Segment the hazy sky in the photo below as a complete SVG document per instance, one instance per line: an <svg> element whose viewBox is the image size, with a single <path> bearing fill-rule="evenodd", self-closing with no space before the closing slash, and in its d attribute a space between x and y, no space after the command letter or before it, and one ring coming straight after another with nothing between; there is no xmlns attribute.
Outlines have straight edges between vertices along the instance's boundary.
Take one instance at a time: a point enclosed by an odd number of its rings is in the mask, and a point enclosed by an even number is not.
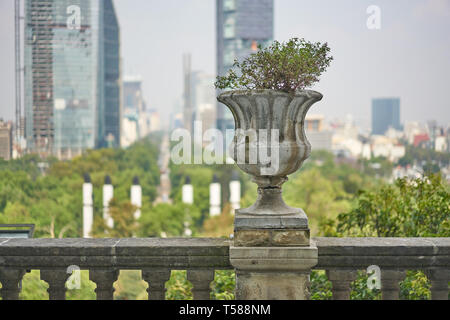
<svg viewBox="0 0 450 320"><path fill-rule="evenodd" d="M324 100L312 108L311 113L321 113L331 118L353 114L358 123L370 125L371 98L397 96L401 98L401 121L437 119L442 125L450 122L450 105L448 94L450 87L450 0L313 0L275 0L275 39L286 40L292 37L302 37L312 41L328 42L335 58L330 69L314 89L324 93ZM215 74L215 54L215 0L115 0L116 9L121 27L122 53L125 74L141 74L144 80L144 94L148 104L166 114L182 96L182 53L192 52L193 69ZM0 117L11 120L14 116L14 0L0 0ZM366 11L371 4L381 8L381 30L369 30L365 24L369 16Z"/></svg>

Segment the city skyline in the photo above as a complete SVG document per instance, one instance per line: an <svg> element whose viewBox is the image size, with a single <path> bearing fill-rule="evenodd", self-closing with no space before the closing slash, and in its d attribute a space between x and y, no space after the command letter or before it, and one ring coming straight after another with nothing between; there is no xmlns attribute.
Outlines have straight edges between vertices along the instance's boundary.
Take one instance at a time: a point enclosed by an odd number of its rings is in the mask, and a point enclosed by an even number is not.
<svg viewBox="0 0 450 320"><path fill-rule="evenodd" d="M323 114L329 118L342 117L351 112L359 124L370 124L371 99L396 95L402 99L402 122L407 121L437 119L442 125L450 122L450 110L445 93L446 86L450 81L450 62L446 56L450 49L446 33L450 26L450 3L444 0L386 1L361 1L357 3L346 1L336 4L328 0L311 3L286 0L275 0L275 40L286 40L292 37L302 37L312 41L328 41L335 59L329 71L322 78L320 83L313 88L324 94L324 100L310 111ZM197 0L182 3L172 0L163 3L152 1L134 0L125 2L115 1L119 22L122 32L122 53L124 74L140 73L143 77L143 90L149 106L158 110L167 119L167 110L172 110L175 103L181 99L183 89L182 68L182 53L192 52L194 70L215 74L216 65L215 30L215 1ZM4 71L0 79L0 93L3 99L0 109L0 117L9 120L14 118L14 1L1 1L0 6L1 32L0 39L4 44L0 58L0 69ZM373 3L381 8L381 30L369 30L366 25L369 14L365 11Z"/></svg>

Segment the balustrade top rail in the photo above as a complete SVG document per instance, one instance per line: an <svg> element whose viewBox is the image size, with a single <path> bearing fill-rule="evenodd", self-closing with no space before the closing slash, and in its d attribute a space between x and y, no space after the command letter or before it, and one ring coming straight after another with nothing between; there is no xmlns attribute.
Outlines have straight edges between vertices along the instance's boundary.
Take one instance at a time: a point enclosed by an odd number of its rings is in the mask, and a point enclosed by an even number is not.
<svg viewBox="0 0 450 320"><path fill-rule="evenodd" d="M450 267L450 238L315 238L314 240L318 248L319 260L318 264L315 269L345 268L358 269L365 269L371 265L388 268L413 269L419 269L435 267Z"/></svg>
<svg viewBox="0 0 450 320"><path fill-rule="evenodd" d="M212 238L169 238L165 239L155 238L125 238L123 239L8 239L0 240L0 267L13 267L30 269L48 267L66 267L70 265L93 268L98 267L137 269L152 267L157 268L205 268L230 269L229 252L230 241L226 239ZM343 268L365 268L373 264L383 267L414 268L445 267L450 266L450 238L314 238L319 254L319 262L315 269Z"/></svg>
<svg viewBox="0 0 450 320"><path fill-rule="evenodd" d="M229 241L225 239L211 238L169 238L165 239L155 238L140 239L136 238L125 238L123 239L8 239L0 240L0 267L33 269L66 267L71 265L75 265L81 268L111 268L122 269L165 268L177 269L204 268L227 269L231 268L229 260Z"/></svg>

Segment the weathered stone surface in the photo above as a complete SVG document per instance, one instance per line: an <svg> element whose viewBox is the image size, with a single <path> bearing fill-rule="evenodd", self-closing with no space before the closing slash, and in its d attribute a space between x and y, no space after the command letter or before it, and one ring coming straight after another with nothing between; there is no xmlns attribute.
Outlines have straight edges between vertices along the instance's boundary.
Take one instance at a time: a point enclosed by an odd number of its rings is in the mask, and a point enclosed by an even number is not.
<svg viewBox="0 0 450 320"><path fill-rule="evenodd" d="M428 267L446 267L450 266L450 238L315 238L319 251L319 262L316 269L344 268L355 268L364 270L371 265L376 265L382 268L393 269L424 269Z"/></svg>
<svg viewBox="0 0 450 320"><path fill-rule="evenodd" d="M306 247L256 247L252 248L244 247L230 247L230 258L231 264L236 268L236 298L242 300L304 300L309 298L309 275L311 270L317 263L317 248L313 245Z"/></svg>
<svg viewBox="0 0 450 320"><path fill-rule="evenodd" d="M0 283L2 283L2 287L0 290L0 294L3 300L19 300L19 295L20 291L19 288L19 284L25 274L25 270L10 268L0 268Z"/></svg>
<svg viewBox="0 0 450 320"><path fill-rule="evenodd" d="M192 290L193 298L196 300L209 300L210 298L211 286L210 288L211 283L214 279L215 274L214 269L207 269L203 270L187 270L187 280L190 281L193 286Z"/></svg>
<svg viewBox="0 0 450 320"><path fill-rule="evenodd" d="M308 223L308 219L305 213L300 209L298 209L302 211L298 214L286 216L254 216L236 213L234 224L235 231L243 230L266 229L290 229L309 230Z"/></svg>
<svg viewBox="0 0 450 320"><path fill-rule="evenodd" d="M230 247L230 259L231 263L236 269L248 271L263 271L284 271L291 272L306 271L317 265L317 248L313 244L308 247L255 247L251 248L247 247Z"/></svg>
<svg viewBox="0 0 450 320"><path fill-rule="evenodd" d="M310 241L310 237L309 230L272 230L272 245L277 246L305 246L309 245Z"/></svg>
<svg viewBox="0 0 450 320"><path fill-rule="evenodd" d="M165 300L165 292L166 294L165 284L170 278L171 273L170 269L166 268L162 268L160 269L146 269L142 270L142 276L143 280L147 282L149 286L147 290L148 294L148 300Z"/></svg>
<svg viewBox="0 0 450 320"><path fill-rule="evenodd" d="M108 269L106 270L91 270L89 274L89 279L95 283L96 287L95 292L96 292L97 300L113 300L114 292L115 290L113 286L114 282L118 280L119 271L114 269Z"/></svg>
<svg viewBox="0 0 450 320"><path fill-rule="evenodd" d="M432 300L448 300L449 287L448 284L450 281L450 264L445 268L431 268L426 270L426 273L431 283L431 296Z"/></svg>
<svg viewBox="0 0 450 320"><path fill-rule="evenodd" d="M400 288L399 283L404 280L407 271L401 270L383 269L381 273L381 282L382 300L398 300L399 296Z"/></svg>
<svg viewBox="0 0 450 320"><path fill-rule="evenodd" d="M234 233L234 246L241 247L268 247L272 246L276 247L301 246L309 246L310 242L309 235L309 230L299 230L295 229L291 230L287 229L278 230L263 229L259 230L239 230Z"/></svg>
<svg viewBox="0 0 450 320"><path fill-rule="evenodd" d="M70 276L65 269L61 269L57 270L51 269L53 270L40 270L40 278L49 284L49 288L46 290L48 291L50 300L65 300L66 290L65 284L67 280Z"/></svg>
<svg viewBox="0 0 450 320"><path fill-rule="evenodd" d="M248 90L246 91L228 91L221 94L217 99L228 106L235 118L235 125L236 129L235 136L230 146L231 157L236 161L239 168L251 176L253 181L258 185L258 196L256 202L250 208L240 209L238 213L250 215L265 216L275 216L292 215L301 213L300 209L289 207L283 200L281 194L281 185L287 181L287 176L297 171L309 156L311 151L311 146L306 137L304 127L304 120L308 111L312 105L323 98L322 94L309 90L299 90L295 94L291 94L275 90ZM267 161L257 154L263 148L270 157ZM249 161L249 158L254 158L254 162ZM274 130L279 134L275 137ZM250 155L246 156L248 150Z"/></svg>
<svg viewBox="0 0 450 320"><path fill-rule="evenodd" d="M125 238L123 239L8 239L0 243L0 257L4 255L15 256L29 255L34 256L68 256L75 255L98 256L109 256L113 255L128 256L134 256L138 255L149 256L154 256L203 255L207 256L212 255L228 255L228 240L216 238L170 238L166 239L154 238L147 238L143 239L135 238Z"/></svg>
<svg viewBox="0 0 450 320"><path fill-rule="evenodd" d="M277 273L251 272L245 272L237 271L236 276L236 300L308 300L310 295L309 273L289 273L281 272Z"/></svg>
<svg viewBox="0 0 450 320"><path fill-rule="evenodd" d="M234 236L234 245L237 246L247 247L266 246L270 246L271 242L271 230L243 230L241 231L235 231Z"/></svg>
<svg viewBox="0 0 450 320"><path fill-rule="evenodd" d="M219 269L227 269L231 268L229 261L229 240L223 239L178 238L164 239L136 239L12 239L0 242L0 268L22 266L27 269L56 268L66 268L71 265L76 265L83 269L98 269L102 270L113 267L119 269L166 268L177 268L182 269L212 267Z"/></svg>
<svg viewBox="0 0 450 320"><path fill-rule="evenodd" d="M285 216L258 216L246 215L237 213L235 217L234 244L236 246L260 247L267 246L309 246L309 235L308 220L305 213L300 209L299 213L295 215Z"/></svg>
<svg viewBox="0 0 450 320"><path fill-rule="evenodd" d="M53 239L8 239L0 241L0 278L7 283L3 283L3 294L16 300L18 296L17 285L24 271L31 269L48 270L65 269L71 265L78 265L81 269L98 270L118 270L123 269L146 270L163 269L167 272L171 269L187 270L218 269L230 269L230 241L222 239ZM431 282L433 299L445 298L448 280L450 261L450 239L446 238L315 238L310 241L316 241L318 249L318 265L312 268L326 270L351 269L365 270L369 265L377 265L383 270L403 270L418 269L427 271ZM277 250L265 255L266 259L261 259L263 247L250 248L240 247L241 251L234 251L232 258L240 264L242 271L251 272L263 269L290 273L293 267L298 268L300 256L295 256L295 248L277 248L284 249L285 254L280 256ZM282 229L282 232L290 230Z"/></svg>
<svg viewBox="0 0 450 320"><path fill-rule="evenodd" d="M357 276L357 271L354 269L332 269L327 271L327 276L329 280L332 284L332 292L334 300L349 300L351 291L351 283L356 280Z"/></svg>

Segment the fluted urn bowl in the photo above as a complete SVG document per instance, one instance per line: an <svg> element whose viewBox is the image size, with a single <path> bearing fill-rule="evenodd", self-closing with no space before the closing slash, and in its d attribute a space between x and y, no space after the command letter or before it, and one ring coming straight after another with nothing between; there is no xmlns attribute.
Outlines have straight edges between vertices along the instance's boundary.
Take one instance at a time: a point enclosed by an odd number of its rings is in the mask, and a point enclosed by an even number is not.
<svg viewBox="0 0 450 320"><path fill-rule="evenodd" d="M249 208L238 210L237 214L256 215L291 215L302 213L302 209L292 208L284 203L281 194L281 185L288 180L287 176L297 171L309 156L311 151L311 146L305 134L304 123L307 112L313 104L321 100L323 96L319 92L308 90L298 91L294 94L273 90L249 90L247 91L227 91L218 96L218 100L227 106L231 111L235 120L235 135L230 147L230 155L236 162L239 168L251 176L253 181L258 185L258 197L256 203Z"/></svg>

